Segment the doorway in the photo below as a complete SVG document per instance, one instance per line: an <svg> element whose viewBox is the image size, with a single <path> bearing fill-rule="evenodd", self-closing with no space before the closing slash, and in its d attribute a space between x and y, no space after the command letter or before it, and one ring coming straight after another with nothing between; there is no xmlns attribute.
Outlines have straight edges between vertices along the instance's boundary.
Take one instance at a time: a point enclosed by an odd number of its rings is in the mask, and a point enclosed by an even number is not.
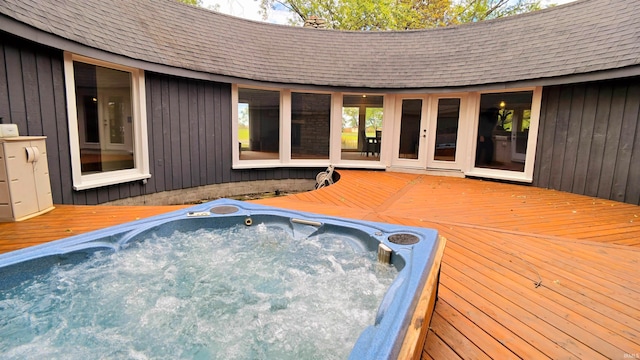
<svg viewBox="0 0 640 360"><path fill-rule="evenodd" d="M461 155L460 146L462 145L459 134L461 119L461 111L463 107L465 98L459 96L451 97L441 97L435 96L431 98L432 107L429 116L429 120L427 158L427 168L434 169L461 170Z"/></svg>
<svg viewBox="0 0 640 360"><path fill-rule="evenodd" d="M359 95L344 95L342 109L341 150L341 160L351 160L380 161L384 108L384 96L361 94Z"/></svg>
<svg viewBox="0 0 640 360"><path fill-rule="evenodd" d="M432 169L461 170L459 132L461 115L465 102L465 98L461 96L423 96L421 97L399 97L396 102L396 122L395 131L397 135L394 143L395 153L393 161L394 166L423 170Z"/></svg>

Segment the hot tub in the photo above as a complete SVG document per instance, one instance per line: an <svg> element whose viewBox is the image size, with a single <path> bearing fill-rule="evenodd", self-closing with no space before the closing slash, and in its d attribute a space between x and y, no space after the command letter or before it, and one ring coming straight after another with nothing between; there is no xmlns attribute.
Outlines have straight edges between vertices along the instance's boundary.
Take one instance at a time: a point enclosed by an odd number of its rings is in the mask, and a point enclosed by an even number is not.
<svg viewBox="0 0 640 360"><path fill-rule="evenodd" d="M24 330L36 345L40 325L34 315L25 315L13 308L18 301L7 295L15 288L51 272L53 268L78 267L100 254L125 254L153 237L171 243L176 233L195 233L198 241L203 242L197 237L205 238L207 229L251 228L276 233L271 239L249 247L261 247L259 255L279 257L281 253L273 253L273 247L283 247L279 240L286 233L292 246L308 242L310 251L324 247L323 242L340 241L340 252L348 251L347 257L363 255L378 261L372 268L374 273L386 273L389 267L396 271L381 295L372 319L354 337L355 342L348 355L350 359L392 359L419 354L435 299L435 291L444 242L435 230L379 223L350 220L291 211L231 200L223 199L166 214L0 255L0 316L5 322L0 322L0 338L21 336L6 322L16 320L34 328ZM154 303L154 312L173 311L186 305L182 301L192 295L162 297ZM141 272L160 263L167 284L179 283L185 280L173 277L172 261L159 258L148 265L136 265ZM97 305L100 309L114 307L107 312L108 322L122 322L130 301L124 303ZM116 287L121 285L111 279L107 285L89 279L77 285L65 272L60 280L63 284L72 283L81 290L88 287ZM146 330L151 327L173 328L178 319L174 316L163 322L154 321L154 315L145 316L138 320ZM282 291L280 298L270 300L265 311L273 313L294 306L286 299L293 296ZM181 354L182 357L213 357L217 351L200 343L192 353ZM344 273L339 256L331 255L318 261ZM113 352L112 356L149 356L133 344L127 353ZM231 250L211 261L225 262L245 250ZM252 357L269 357L270 352L252 344ZM270 292L281 286L277 281L262 285L256 279L263 291ZM303 264L301 270L291 270L306 276L306 272L323 272ZM190 326L218 327L223 329L229 325L200 322ZM262 316L258 313L248 320L230 320L234 323L246 321L260 323ZM251 304L257 302L254 295L242 293L241 297ZM323 333L333 333L334 325L321 325ZM20 346L15 349L2 349L3 353L20 354ZM98 336L94 334L89 337L87 346L99 341ZM48 340L46 346L52 347L50 354L55 354L55 344ZM190 334L179 334L186 339L177 341L191 341ZM145 296L131 298L135 301L144 301ZM321 356L314 347L310 352L315 356ZM86 269L81 268L83 273L92 271L93 265ZM47 293L57 293L57 288L47 289ZM50 285L38 283L30 286L45 287ZM223 300L210 298L207 304ZM68 336L58 336L54 342L58 342ZM11 334L2 333L4 329L13 329ZM0 348L11 346L0 342ZM308 306L317 306L312 301L308 301ZM53 298L47 302L66 300ZM307 319L304 314L300 313L300 319ZM22 306L31 307L22 300ZM176 355L169 350L168 357ZM336 332L340 324L335 324ZM99 303L101 299L91 300Z"/></svg>

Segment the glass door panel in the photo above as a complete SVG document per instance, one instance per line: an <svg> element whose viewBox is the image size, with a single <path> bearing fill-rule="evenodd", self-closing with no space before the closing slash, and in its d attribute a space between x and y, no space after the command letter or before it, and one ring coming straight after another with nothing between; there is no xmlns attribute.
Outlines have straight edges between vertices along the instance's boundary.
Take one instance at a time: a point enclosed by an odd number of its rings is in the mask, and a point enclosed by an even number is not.
<svg viewBox="0 0 640 360"><path fill-rule="evenodd" d="M430 108L428 118L428 131L427 135L428 143L426 154L427 161L426 165L428 169L439 170L461 170L461 163L462 155L467 145L461 137L459 130L464 127L462 115L465 111L466 97L462 96L433 96L430 100Z"/></svg>
<svg viewBox="0 0 640 360"><path fill-rule="evenodd" d="M355 151L358 149L359 139L358 129L359 119L360 114L359 113L360 107L343 107L341 139L341 150Z"/></svg>
<svg viewBox="0 0 640 360"><path fill-rule="evenodd" d="M423 102L422 99L403 99L402 103L399 146L398 153L398 158L405 159L418 159L420 142L420 134L422 111Z"/></svg>
<svg viewBox="0 0 640 360"><path fill-rule="evenodd" d="M460 98L445 98L438 100L438 106L436 124L436 137L434 145L434 155L433 159L437 161L445 161L454 162L456 158L457 143L460 108Z"/></svg>
<svg viewBox="0 0 640 360"><path fill-rule="evenodd" d="M384 96L374 96L363 94L359 95L343 95L342 120L341 145L341 160L355 160L380 161L380 149L381 142L384 112L383 104L384 100Z"/></svg>

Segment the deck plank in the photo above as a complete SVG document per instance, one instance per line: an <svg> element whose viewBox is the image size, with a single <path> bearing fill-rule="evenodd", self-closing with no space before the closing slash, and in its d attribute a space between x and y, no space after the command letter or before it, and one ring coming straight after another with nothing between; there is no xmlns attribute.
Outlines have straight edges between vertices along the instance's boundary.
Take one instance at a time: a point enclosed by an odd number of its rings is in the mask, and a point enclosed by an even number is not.
<svg viewBox="0 0 640 360"><path fill-rule="evenodd" d="M463 354L465 358L471 358L481 360L490 358L486 353L458 331L455 327L448 323L446 319L441 316L438 312L434 312L434 317L431 323L431 330L428 336L436 336L441 339L442 346L446 346L458 353Z"/></svg>
<svg viewBox="0 0 640 360"><path fill-rule="evenodd" d="M445 328L450 328L451 334L459 333L460 338L447 339L447 344L464 357L468 358L466 353L461 349L456 347L456 343L460 342L464 343L469 342L476 346L491 359L519 359L516 355L492 334L488 333L490 329L482 327L473 321L463 313L466 310L455 306L456 298L450 298L453 304L450 304L447 299L441 297L436 304L435 312L439 317L434 318L435 323L432 323L431 327L436 328L440 327Z"/></svg>
<svg viewBox="0 0 640 360"><path fill-rule="evenodd" d="M252 201L265 205L335 216L434 228L448 239L443 260L439 296L422 354L423 359L608 358L619 359L637 357L640 352L640 280L636 273L640 265L640 207L616 202L526 186L487 181L379 171L339 170L341 179L333 185L310 192ZM52 212L23 222L0 224L0 252L9 251L171 211L182 210L185 206L152 207L76 206L57 205ZM534 286L542 278L541 286Z"/></svg>
<svg viewBox="0 0 640 360"><path fill-rule="evenodd" d="M48 213L26 221L9 223L0 223L0 253L15 250L45 242L56 240L119 224L178 210L186 207L185 205L169 206L85 206L55 205L55 209Z"/></svg>
<svg viewBox="0 0 640 360"><path fill-rule="evenodd" d="M448 272L455 276L458 281L474 289L479 297L491 302L497 307L525 322L532 330L538 332L552 342L557 342L563 344L562 348L581 359L607 358L599 354L603 352L611 353L620 352L618 348L611 346L585 329L593 320L571 313L574 304L568 309L563 303L568 299L562 299L560 295L547 291L542 287L536 288L529 283L504 278L499 281L492 280L500 274L468 258L466 253L453 255L456 259L449 259L449 263L452 267ZM564 354L557 348L551 345L550 349L552 358L565 358L568 354ZM600 347L596 350L592 349L593 343ZM530 299L539 299L536 302ZM452 250L450 254L456 253Z"/></svg>
<svg viewBox="0 0 640 360"><path fill-rule="evenodd" d="M450 359L452 360L463 359L450 347L439 337L437 335L433 336L427 336L424 349L422 358L431 359ZM433 333L428 335L434 335Z"/></svg>

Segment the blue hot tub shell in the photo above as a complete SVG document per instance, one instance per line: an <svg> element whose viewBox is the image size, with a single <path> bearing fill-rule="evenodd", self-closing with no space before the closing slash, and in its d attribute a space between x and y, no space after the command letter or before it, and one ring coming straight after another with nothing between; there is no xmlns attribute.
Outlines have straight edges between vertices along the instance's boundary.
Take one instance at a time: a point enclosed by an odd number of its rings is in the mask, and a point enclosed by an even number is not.
<svg viewBox="0 0 640 360"><path fill-rule="evenodd" d="M76 236L0 255L0 291L10 288L34 275L48 271L52 265L63 263L74 263L84 260L94 252L100 250L118 251L126 247L128 243L142 239L151 234L168 235L177 230L189 231L204 228L218 228L237 224L266 223L290 230L297 236L310 236L325 233L337 233L354 239L353 245L367 251L377 251L381 243L392 250L391 263L400 271L380 303L375 321L361 333L350 354L350 359L394 359L398 357L404 338L428 275L435 264L436 251L441 240L435 230L381 223L344 219L286 210L233 200L222 199L161 215ZM413 239L408 242L392 241L398 237Z"/></svg>

